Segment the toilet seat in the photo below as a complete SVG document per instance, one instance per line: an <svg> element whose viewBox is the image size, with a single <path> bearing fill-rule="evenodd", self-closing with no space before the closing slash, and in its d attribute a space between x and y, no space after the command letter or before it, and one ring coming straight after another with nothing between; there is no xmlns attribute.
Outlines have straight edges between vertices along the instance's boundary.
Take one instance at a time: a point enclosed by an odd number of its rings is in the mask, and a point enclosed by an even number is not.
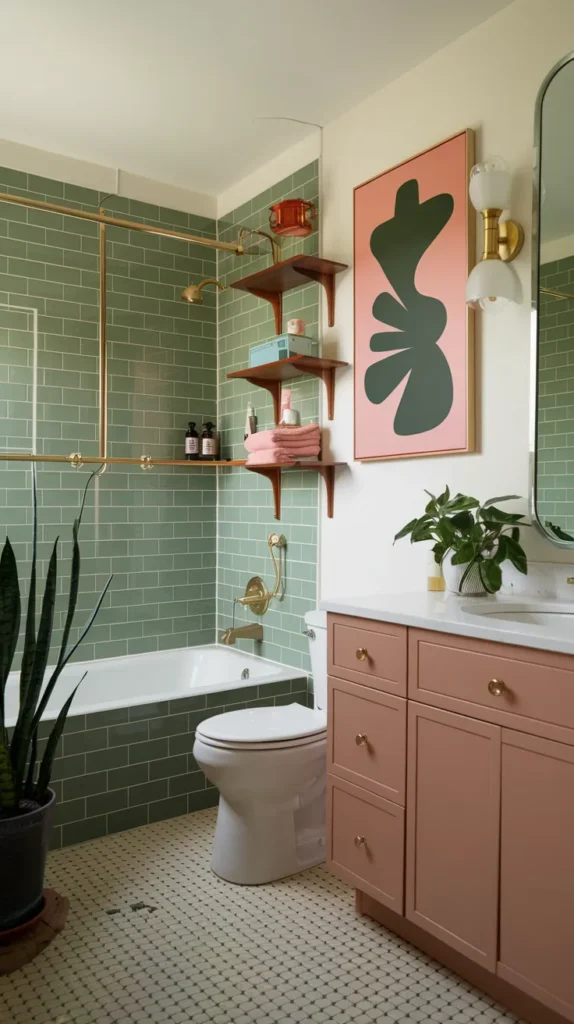
<svg viewBox="0 0 574 1024"><path fill-rule="evenodd" d="M200 723L196 730L196 737L209 746L230 750L273 750L308 745L324 740L326 733L326 717L323 712L309 709L297 703L287 705L237 710L212 717Z"/></svg>

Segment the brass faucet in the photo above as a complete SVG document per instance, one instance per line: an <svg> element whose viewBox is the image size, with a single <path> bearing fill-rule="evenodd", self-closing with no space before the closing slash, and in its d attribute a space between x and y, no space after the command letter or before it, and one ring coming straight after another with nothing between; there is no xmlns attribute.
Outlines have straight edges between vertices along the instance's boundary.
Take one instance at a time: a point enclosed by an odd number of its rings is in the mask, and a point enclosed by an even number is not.
<svg viewBox="0 0 574 1024"><path fill-rule="evenodd" d="M259 623L254 623L241 627L235 627L227 629L221 638L220 642L226 645L234 645L237 639L250 639L260 641L263 639L263 626Z"/></svg>

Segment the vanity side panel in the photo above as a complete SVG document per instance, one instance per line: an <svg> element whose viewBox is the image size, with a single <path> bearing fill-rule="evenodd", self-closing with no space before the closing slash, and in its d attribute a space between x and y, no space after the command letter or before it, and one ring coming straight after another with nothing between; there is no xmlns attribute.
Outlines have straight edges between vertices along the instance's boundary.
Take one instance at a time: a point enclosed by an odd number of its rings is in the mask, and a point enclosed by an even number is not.
<svg viewBox="0 0 574 1024"><path fill-rule="evenodd" d="M574 744L574 656L412 628L409 632L409 697L419 702L466 714L494 724L520 729L563 742ZM500 695L493 695L488 688L492 680L502 681L503 689Z"/></svg>
<svg viewBox="0 0 574 1024"><path fill-rule="evenodd" d="M405 697L407 692L407 628L401 625L391 624L355 617L328 613L328 675L379 689Z"/></svg>
<svg viewBox="0 0 574 1024"><path fill-rule="evenodd" d="M502 733L501 869L500 944L498 971L500 976L574 1021L574 886L572 879L574 860L574 748L504 729Z"/></svg>
<svg viewBox="0 0 574 1024"><path fill-rule="evenodd" d="M408 729L406 872L406 914L407 918L489 970L496 970L497 955L500 776L500 728L464 716L409 702Z"/></svg>

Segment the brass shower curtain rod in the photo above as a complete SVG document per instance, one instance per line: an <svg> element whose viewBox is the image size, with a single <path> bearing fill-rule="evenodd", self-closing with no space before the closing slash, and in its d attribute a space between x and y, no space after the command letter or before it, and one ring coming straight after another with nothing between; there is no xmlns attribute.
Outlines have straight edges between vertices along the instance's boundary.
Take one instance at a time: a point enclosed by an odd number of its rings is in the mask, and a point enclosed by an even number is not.
<svg viewBox="0 0 574 1024"><path fill-rule="evenodd" d="M192 235L179 231L126 220L107 215L102 212L96 213L70 208L39 200L35 200L7 193L0 193L0 201L44 210L95 222L100 224L120 227L126 229L148 233L170 238L176 238L191 243L231 252L241 256L245 251L239 239L234 243L208 239L200 236Z"/></svg>
<svg viewBox="0 0 574 1024"><path fill-rule="evenodd" d="M1 192L0 201L71 216L99 224L99 389L99 435L98 440L99 456L82 458L81 453L72 453L68 456L58 456L31 454L0 453L0 461L62 463L78 468L85 463L140 465L143 470L151 469L155 465L180 465L193 466L197 463L174 459L155 459L144 454L139 458L107 457L107 391L106 294L107 275L106 268L106 226L111 226L158 235L231 252L241 256L246 252L240 240L246 229L241 230L236 243L227 243L187 234L180 231L152 226L106 215L101 208L98 213L68 208L60 205ZM242 465L244 462L230 462L225 465Z"/></svg>

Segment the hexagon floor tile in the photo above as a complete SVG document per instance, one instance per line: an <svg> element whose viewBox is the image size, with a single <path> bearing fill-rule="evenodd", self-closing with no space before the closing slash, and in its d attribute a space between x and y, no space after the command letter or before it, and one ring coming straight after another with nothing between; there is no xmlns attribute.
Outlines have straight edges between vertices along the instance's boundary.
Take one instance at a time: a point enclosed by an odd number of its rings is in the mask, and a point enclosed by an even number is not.
<svg viewBox="0 0 574 1024"><path fill-rule="evenodd" d="M235 886L218 879L208 868L216 813L211 809L56 851L50 855L47 882L71 898L67 928L36 960L11 976L0 978L0 1024L259 1024L416 1024L427 1022L462 1024L511 1024L516 1018L424 955L367 918L355 916L353 890L320 867L269 885L254 887Z"/></svg>

